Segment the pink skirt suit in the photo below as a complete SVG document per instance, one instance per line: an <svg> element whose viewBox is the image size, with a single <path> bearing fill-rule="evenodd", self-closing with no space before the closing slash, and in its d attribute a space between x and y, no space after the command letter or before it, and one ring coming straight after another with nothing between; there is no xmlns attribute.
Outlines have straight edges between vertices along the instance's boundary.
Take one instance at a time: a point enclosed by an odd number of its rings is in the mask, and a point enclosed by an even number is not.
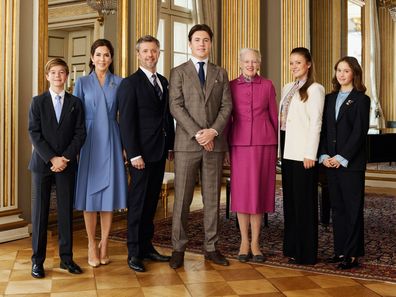
<svg viewBox="0 0 396 297"><path fill-rule="evenodd" d="M231 164L231 210L238 213L257 214L274 211L275 185L276 170L278 117L275 90L271 81L257 75L249 82L242 76L230 82L233 105L233 109L228 130Z"/></svg>

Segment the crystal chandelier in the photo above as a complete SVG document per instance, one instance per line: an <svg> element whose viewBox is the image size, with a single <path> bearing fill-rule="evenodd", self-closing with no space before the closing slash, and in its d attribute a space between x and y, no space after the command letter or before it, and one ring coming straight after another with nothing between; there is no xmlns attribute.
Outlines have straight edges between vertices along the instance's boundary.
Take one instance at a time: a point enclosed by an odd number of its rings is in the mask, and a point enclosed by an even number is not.
<svg viewBox="0 0 396 297"><path fill-rule="evenodd" d="M98 12L100 16L112 14L116 14L115 13L117 9L117 0L88 0L86 1L89 6Z"/></svg>

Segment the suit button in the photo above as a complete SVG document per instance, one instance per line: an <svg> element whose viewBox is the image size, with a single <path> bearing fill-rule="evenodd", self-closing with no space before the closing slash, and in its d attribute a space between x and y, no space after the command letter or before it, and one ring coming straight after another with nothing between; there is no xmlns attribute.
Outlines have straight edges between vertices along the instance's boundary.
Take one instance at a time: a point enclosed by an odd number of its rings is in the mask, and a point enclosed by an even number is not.
<svg viewBox="0 0 396 297"><path fill-rule="evenodd" d="M336 143L336 140L331 141L334 143Z"/></svg>

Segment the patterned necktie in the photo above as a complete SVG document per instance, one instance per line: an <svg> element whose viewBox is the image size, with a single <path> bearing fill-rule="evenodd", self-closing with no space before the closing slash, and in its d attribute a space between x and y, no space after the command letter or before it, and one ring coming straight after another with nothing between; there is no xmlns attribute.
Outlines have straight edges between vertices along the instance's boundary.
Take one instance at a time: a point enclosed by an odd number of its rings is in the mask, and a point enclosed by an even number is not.
<svg viewBox="0 0 396 297"><path fill-rule="evenodd" d="M160 87L157 82L157 76L154 74L151 76L153 80L153 85L156 93L159 99L162 100L162 97L163 93Z"/></svg>
<svg viewBox="0 0 396 297"><path fill-rule="evenodd" d="M199 69L198 74L201 86L202 87L204 86L205 80L204 66L205 62L198 62L199 66Z"/></svg>
<svg viewBox="0 0 396 297"><path fill-rule="evenodd" d="M58 124L60 119L62 108L61 97L60 95L56 95L55 98L55 105L54 107L57 120Z"/></svg>

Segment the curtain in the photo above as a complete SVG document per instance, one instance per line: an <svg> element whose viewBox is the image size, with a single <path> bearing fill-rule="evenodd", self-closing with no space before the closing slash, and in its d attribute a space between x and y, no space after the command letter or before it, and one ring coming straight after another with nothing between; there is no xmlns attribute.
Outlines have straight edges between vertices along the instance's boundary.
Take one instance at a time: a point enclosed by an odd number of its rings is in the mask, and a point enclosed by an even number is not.
<svg viewBox="0 0 396 297"><path fill-rule="evenodd" d="M212 42L212 47L210 59L213 63L218 64L220 63L220 52L219 54L221 36L220 23L220 13L219 1L215 0L194 0L193 3L193 12L192 10L194 24L206 24L213 30L214 36Z"/></svg>

